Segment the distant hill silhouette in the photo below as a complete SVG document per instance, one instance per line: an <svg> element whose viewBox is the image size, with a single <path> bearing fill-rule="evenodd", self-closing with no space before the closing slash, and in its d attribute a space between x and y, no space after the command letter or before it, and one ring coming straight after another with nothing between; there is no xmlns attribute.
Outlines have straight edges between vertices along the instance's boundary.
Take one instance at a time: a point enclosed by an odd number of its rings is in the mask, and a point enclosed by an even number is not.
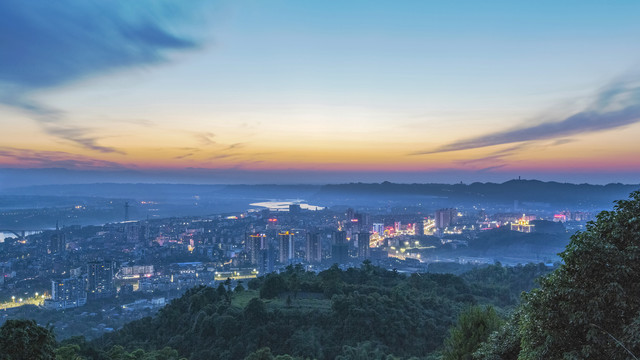
<svg viewBox="0 0 640 360"><path fill-rule="evenodd" d="M512 202L516 200L523 203L530 202L556 204L586 204L610 206L614 200L626 197L629 193L640 188L639 184L629 185L617 183L604 185L578 184L551 182L546 182L535 180L511 180L500 184L496 183L448 184L400 184L387 182L370 184L356 183L323 186L318 195L329 195L346 194L366 196L375 195L413 195L437 197L458 201L495 202Z"/></svg>
<svg viewBox="0 0 640 360"><path fill-rule="evenodd" d="M183 184L109 183L31 186L11 189L4 193L8 195L67 196L88 196L110 198L152 198L173 201L192 198L197 195L204 199L294 199L299 198L319 202L341 201L345 204L358 205L362 200L383 199L400 199L419 196L437 199L444 204L448 202L469 203L500 203L513 205L515 200L524 205L531 203L567 206L610 208L615 199L625 198L630 192L640 189L640 184L622 184L618 183L603 185L560 183L533 180L513 180L502 183L440 184L430 183L420 183L408 184L384 182L380 183L359 183L316 185L278 185L274 184L254 185L205 185Z"/></svg>

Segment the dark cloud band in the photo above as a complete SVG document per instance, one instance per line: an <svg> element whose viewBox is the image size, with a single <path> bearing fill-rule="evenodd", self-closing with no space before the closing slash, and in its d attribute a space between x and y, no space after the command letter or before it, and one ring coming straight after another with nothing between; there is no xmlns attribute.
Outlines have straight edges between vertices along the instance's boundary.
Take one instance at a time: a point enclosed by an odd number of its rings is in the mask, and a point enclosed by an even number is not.
<svg viewBox="0 0 640 360"><path fill-rule="evenodd" d="M626 126L640 121L640 86L630 81L616 83L606 88L597 95L595 100L589 108L559 121L529 125L454 142L435 149L414 153L414 155L430 154L473 149L491 146L521 142L554 139L584 133L594 132Z"/></svg>

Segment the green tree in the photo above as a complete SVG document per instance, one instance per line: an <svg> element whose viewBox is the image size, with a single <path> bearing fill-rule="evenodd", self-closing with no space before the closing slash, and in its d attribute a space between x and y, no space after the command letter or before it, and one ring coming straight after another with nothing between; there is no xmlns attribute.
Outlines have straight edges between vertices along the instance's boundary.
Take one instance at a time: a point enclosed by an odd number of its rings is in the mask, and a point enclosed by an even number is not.
<svg viewBox="0 0 640 360"><path fill-rule="evenodd" d="M54 352L56 343L55 338L51 330L37 325L35 321L31 320L7 320L0 328L0 360L25 360L40 359L44 360L56 358Z"/></svg>
<svg viewBox="0 0 640 360"><path fill-rule="evenodd" d="M279 355L275 356L271 353L271 349L268 347L264 347L248 355L244 360L301 360L301 358L295 357L288 355Z"/></svg>
<svg viewBox="0 0 640 360"><path fill-rule="evenodd" d="M281 275L275 274L268 274L265 279L260 290L260 297L263 298L269 299L277 297L279 294L287 290L286 284L284 280Z"/></svg>
<svg viewBox="0 0 640 360"><path fill-rule="evenodd" d="M501 321L492 306L483 307L477 306L473 306L463 311L459 316L455 326L451 328L449 336L445 341L445 349L443 353L443 360L471 360L473 354L483 342L487 340L490 334L500 328Z"/></svg>
<svg viewBox="0 0 640 360"><path fill-rule="evenodd" d="M257 298L252 298L249 302L247 306L245 307L244 312L245 319L251 324L261 324L265 322L268 317L268 313L265 305L263 301Z"/></svg>
<svg viewBox="0 0 640 360"><path fill-rule="evenodd" d="M499 330L492 333L486 341L479 348L473 355L473 358L479 360L517 360L521 349L520 347L521 339L519 328L520 318L520 311L515 311L508 320Z"/></svg>
<svg viewBox="0 0 640 360"><path fill-rule="evenodd" d="M55 350L55 360L80 360L84 358L79 355L80 347L74 344L64 345L56 349Z"/></svg>
<svg viewBox="0 0 640 360"><path fill-rule="evenodd" d="M341 354L336 357L336 360L396 360L397 358L391 355L386 354L384 350L377 344L367 341L359 343L354 347L350 346L344 346Z"/></svg>
<svg viewBox="0 0 640 360"><path fill-rule="evenodd" d="M603 359L628 359L640 356L640 334L637 330L640 314L640 192L633 192L629 200L617 201L613 211L603 211L597 217L597 221L588 224L586 231L573 235L570 243L562 254L563 264L553 273L542 280L539 288L525 295L520 325L522 337L522 349L518 359L582 359L586 358Z"/></svg>

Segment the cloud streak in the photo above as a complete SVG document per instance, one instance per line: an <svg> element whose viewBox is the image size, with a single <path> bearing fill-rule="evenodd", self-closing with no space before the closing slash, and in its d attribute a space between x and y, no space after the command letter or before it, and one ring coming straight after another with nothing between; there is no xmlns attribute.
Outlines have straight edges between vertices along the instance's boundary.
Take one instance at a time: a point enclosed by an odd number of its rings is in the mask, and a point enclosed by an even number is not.
<svg viewBox="0 0 640 360"><path fill-rule="evenodd" d="M64 0L52 2L47 0L0 2L0 41L3 55L0 59L0 79L5 83L12 84L21 90L39 89L58 86L85 77L111 70L161 62L167 60L167 51L195 48L199 45L196 40L170 30L182 22L189 20L185 11L179 11L164 1L80 1Z"/></svg>
<svg viewBox="0 0 640 360"><path fill-rule="evenodd" d="M94 159L86 156L59 151L46 151L25 149L10 147L0 147L0 158L9 159L18 162L23 166L48 167L61 167L71 169L106 169L115 170L126 168L122 165L114 162Z"/></svg>
<svg viewBox="0 0 640 360"><path fill-rule="evenodd" d="M437 148L430 150L413 153L412 155L421 155L473 149L491 146L522 142L555 139L585 133L595 132L617 128L633 124L640 121L640 84L636 79L616 82L599 92L591 105L585 110L558 121L524 125L516 128L453 142ZM559 144L566 142L560 139Z"/></svg>
<svg viewBox="0 0 640 360"><path fill-rule="evenodd" d="M201 14L203 2L176 3L160 0L112 1L34 0L30 1L0 1L0 97L0 103L25 111L49 134L89 150L101 152L119 152L114 148L98 144L99 138L86 126L76 127L66 122L61 111L56 111L33 100L33 93L66 85L84 79L116 71L167 62L172 52L197 49L202 41L185 29Z"/></svg>

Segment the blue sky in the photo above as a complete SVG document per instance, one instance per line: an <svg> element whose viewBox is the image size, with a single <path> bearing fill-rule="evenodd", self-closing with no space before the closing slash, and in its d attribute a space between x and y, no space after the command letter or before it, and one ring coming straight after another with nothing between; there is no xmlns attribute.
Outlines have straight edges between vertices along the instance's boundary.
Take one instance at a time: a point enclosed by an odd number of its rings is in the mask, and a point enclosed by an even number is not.
<svg viewBox="0 0 640 360"><path fill-rule="evenodd" d="M117 1L5 2L0 7L0 129L0 167L23 169L60 167L76 171L129 171L152 174L177 170L187 177L192 168L230 173L228 179L242 179L242 174L276 171L290 174L298 182L309 182L318 177L303 174L325 172L337 181L358 181L378 172L400 180L432 176L457 181L461 174L470 179L508 179L524 173L547 179L587 181L590 174L604 174L613 181L632 181L640 171L636 138L640 135L639 119L640 3L636 1L449 1L229 1L211 2Z"/></svg>

